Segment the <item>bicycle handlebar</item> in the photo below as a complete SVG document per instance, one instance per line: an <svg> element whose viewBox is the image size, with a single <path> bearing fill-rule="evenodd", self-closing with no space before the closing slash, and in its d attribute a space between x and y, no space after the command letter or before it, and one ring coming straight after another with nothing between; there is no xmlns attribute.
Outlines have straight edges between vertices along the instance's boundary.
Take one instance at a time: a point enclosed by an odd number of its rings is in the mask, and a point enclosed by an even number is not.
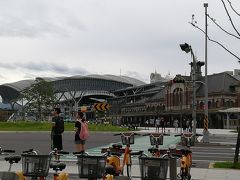
<svg viewBox="0 0 240 180"><path fill-rule="evenodd" d="M130 132L123 132L121 133L117 133L113 134L113 136L117 136L122 135L126 137L126 136L139 135L139 136L142 134Z"/></svg>
<svg viewBox="0 0 240 180"><path fill-rule="evenodd" d="M139 151L137 152L130 152L130 155L142 155L144 151Z"/></svg>
<svg viewBox="0 0 240 180"><path fill-rule="evenodd" d="M50 152L49 155L57 155L57 156L69 154L69 152L67 151L60 150L59 152L56 148Z"/></svg>
<svg viewBox="0 0 240 180"><path fill-rule="evenodd" d="M84 152L73 152L73 155L77 155L75 156L80 155L88 155L88 153Z"/></svg>
<svg viewBox="0 0 240 180"><path fill-rule="evenodd" d="M1 152L10 153L15 153L15 150L4 150Z"/></svg>
<svg viewBox="0 0 240 180"><path fill-rule="evenodd" d="M38 154L37 151L33 150L35 149L30 149L22 152L24 153L22 154L33 154L37 155Z"/></svg>
<svg viewBox="0 0 240 180"><path fill-rule="evenodd" d="M144 136L155 136L153 137L158 136L170 136L170 134L162 133L148 133L146 134L141 135Z"/></svg>
<svg viewBox="0 0 240 180"><path fill-rule="evenodd" d="M59 151L58 154L65 155L70 153L66 151Z"/></svg>
<svg viewBox="0 0 240 180"><path fill-rule="evenodd" d="M191 136L187 136L185 135L189 135L191 134L186 133L180 133L182 134L176 134L174 135L175 137L180 136L188 137L199 136L204 136L201 134L197 134L199 133L193 134L192 133Z"/></svg>

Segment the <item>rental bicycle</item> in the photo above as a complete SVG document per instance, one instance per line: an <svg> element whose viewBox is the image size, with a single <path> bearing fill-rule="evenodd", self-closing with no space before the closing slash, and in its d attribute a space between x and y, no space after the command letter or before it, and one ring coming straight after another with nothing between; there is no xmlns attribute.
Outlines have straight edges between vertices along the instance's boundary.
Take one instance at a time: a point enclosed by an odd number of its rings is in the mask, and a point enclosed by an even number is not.
<svg viewBox="0 0 240 180"><path fill-rule="evenodd" d="M149 152L151 153L153 157L159 157L166 156L169 151L166 149L160 149L159 146L162 145L163 145L163 137L166 136L170 136L170 134L160 133L148 133L143 135L144 136L149 136L150 140L150 143L152 147L148 149L148 153Z"/></svg>
<svg viewBox="0 0 240 180"><path fill-rule="evenodd" d="M126 132L124 133L118 133L113 135L116 136L121 136L122 144L113 144L112 147L104 148L103 147L101 152L106 154L108 156L107 158L106 173L109 174L110 174L115 177L116 176L123 175L124 173L124 168L126 165L126 172L128 177L131 177L132 157L132 155L138 155L142 152L132 152L131 148L130 150L130 145L133 144L134 144L134 136L137 135L141 135L136 133L130 132ZM123 154L122 164L121 162L120 157ZM122 148L122 145L123 145L125 145L125 148Z"/></svg>
<svg viewBox="0 0 240 180"><path fill-rule="evenodd" d="M15 150L4 150L4 149L0 147L0 156L4 156L5 158L3 159L9 163L9 167L8 171L6 171L0 172L0 179L3 180L22 180L26 179L20 174L22 173L17 172L13 172L11 171L12 167L12 166L14 163L18 163L21 159L21 156L14 155L10 155L10 153L15 153Z"/></svg>
<svg viewBox="0 0 240 180"><path fill-rule="evenodd" d="M180 160L180 171L178 175L178 178L182 180L190 180L191 178L191 173L190 173L192 165L192 152L190 148L190 147L194 145L195 141L195 138L198 136L203 136L200 134L194 134L190 132L186 133L184 133L176 135L174 136L181 136L181 144L186 148L181 149Z"/></svg>

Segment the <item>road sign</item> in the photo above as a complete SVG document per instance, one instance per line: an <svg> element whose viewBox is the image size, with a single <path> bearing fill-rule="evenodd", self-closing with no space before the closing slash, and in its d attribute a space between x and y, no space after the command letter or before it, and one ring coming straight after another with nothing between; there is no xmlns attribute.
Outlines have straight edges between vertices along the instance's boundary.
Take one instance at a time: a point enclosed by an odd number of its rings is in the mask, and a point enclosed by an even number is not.
<svg viewBox="0 0 240 180"><path fill-rule="evenodd" d="M109 109L110 105L107 103L94 103L94 107L93 105L95 111L105 111Z"/></svg>

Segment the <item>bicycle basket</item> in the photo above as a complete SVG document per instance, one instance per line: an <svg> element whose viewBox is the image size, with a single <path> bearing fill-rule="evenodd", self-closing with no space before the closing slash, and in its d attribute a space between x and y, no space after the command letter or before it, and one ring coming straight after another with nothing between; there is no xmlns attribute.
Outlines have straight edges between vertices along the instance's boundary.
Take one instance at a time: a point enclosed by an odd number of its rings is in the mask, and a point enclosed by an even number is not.
<svg viewBox="0 0 240 180"><path fill-rule="evenodd" d="M122 144L125 145L134 144L134 134L130 133L132 134L128 136L121 135Z"/></svg>
<svg viewBox="0 0 240 180"><path fill-rule="evenodd" d="M88 155L86 156L82 155L78 155L77 157L78 161L78 167L79 177L82 178L101 178L104 176L106 163L106 156L92 156Z"/></svg>
<svg viewBox="0 0 240 180"><path fill-rule="evenodd" d="M150 137L150 142L152 146L157 145L163 145L163 135L160 135L156 137L157 136L152 135L148 136Z"/></svg>
<svg viewBox="0 0 240 180"><path fill-rule="evenodd" d="M22 154L22 168L23 174L24 176L37 177L47 177L48 175L50 162L51 160L51 156L49 155L40 155L26 154Z"/></svg>
<svg viewBox="0 0 240 180"><path fill-rule="evenodd" d="M139 157L139 162L141 177L142 180L165 180L167 176L168 168L168 164L169 160L168 158L164 158L146 157Z"/></svg>
<svg viewBox="0 0 240 180"><path fill-rule="evenodd" d="M0 172L0 180L19 180L19 176L14 172L9 172L3 171L5 172Z"/></svg>

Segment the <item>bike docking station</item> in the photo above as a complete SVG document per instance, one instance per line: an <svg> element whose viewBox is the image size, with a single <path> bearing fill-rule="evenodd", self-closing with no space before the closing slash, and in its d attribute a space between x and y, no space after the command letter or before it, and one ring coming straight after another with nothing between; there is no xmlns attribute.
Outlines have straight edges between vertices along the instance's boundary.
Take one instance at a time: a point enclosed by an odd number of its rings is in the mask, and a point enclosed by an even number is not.
<svg viewBox="0 0 240 180"><path fill-rule="evenodd" d="M179 179L190 180L191 178L191 173L190 173L192 165L192 152L190 147L195 145L195 144L197 140L196 140L198 136L203 136L200 134L195 134L191 132L184 132L180 134L176 134L175 136L180 136L181 138L181 145L182 147L179 153L179 150L177 150L176 156L180 158L180 171L177 175L178 180Z"/></svg>
<svg viewBox="0 0 240 180"><path fill-rule="evenodd" d="M140 176L138 179L147 180L163 180L168 179L173 180L177 180L177 159L176 154L180 154L180 151L177 150L175 144L170 146L169 148L161 148L160 145L163 145L164 137L165 136L170 136L170 133L164 134L166 133L149 133L142 135L145 136L149 136L150 143L152 147L148 148L149 155L143 154L139 156L139 160Z"/></svg>

